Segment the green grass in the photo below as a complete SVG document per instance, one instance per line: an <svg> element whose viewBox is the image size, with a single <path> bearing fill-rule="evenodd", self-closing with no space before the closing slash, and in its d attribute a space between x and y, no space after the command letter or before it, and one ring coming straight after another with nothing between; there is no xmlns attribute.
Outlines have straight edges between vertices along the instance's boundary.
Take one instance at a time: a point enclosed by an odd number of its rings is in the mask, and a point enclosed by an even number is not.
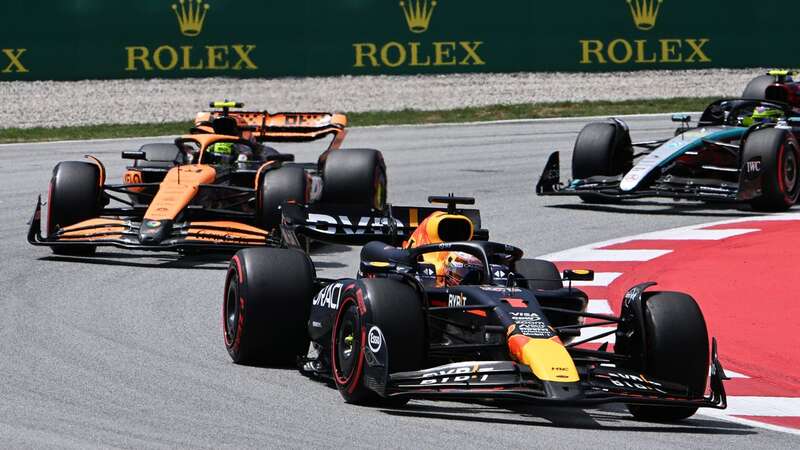
<svg viewBox="0 0 800 450"><path fill-rule="evenodd" d="M538 103L463 108L451 110L433 111L410 110L365 112L348 114L349 126L397 125L404 124L444 123L561 117L570 117L679 112L703 110L714 98L674 98L648 100L576 102ZM191 121L147 124L118 124L49 128L12 128L0 129L0 143L113 138L148 136L177 135L184 133L191 127Z"/></svg>

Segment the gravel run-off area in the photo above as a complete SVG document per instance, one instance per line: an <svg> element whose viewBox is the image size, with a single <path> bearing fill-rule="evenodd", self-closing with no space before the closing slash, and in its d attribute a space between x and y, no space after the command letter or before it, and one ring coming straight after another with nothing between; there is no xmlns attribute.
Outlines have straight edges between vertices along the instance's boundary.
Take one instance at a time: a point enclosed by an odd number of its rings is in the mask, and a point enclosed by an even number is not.
<svg viewBox="0 0 800 450"><path fill-rule="evenodd" d="M216 78L129 80L89 80L73 82L44 81L28 82L0 82L0 98L5 106L0 111L0 128L56 127L114 123L148 123L189 120L211 100L229 99L243 102L251 109L275 111L339 111L344 112L416 110L440 110L489 105L573 101L646 99L684 97L739 96L749 79L764 73L766 69L617 72L613 73L548 73L470 74L426 76L350 76L318 78L242 79Z"/></svg>

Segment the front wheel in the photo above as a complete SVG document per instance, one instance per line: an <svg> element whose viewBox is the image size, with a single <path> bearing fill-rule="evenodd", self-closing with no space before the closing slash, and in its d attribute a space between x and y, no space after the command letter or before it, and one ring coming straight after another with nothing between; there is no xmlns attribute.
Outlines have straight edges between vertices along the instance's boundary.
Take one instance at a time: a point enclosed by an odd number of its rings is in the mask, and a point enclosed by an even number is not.
<svg viewBox="0 0 800 450"><path fill-rule="evenodd" d="M343 294L332 332L331 356L333 377L338 390L347 403L367 405L400 406L408 400L381 397L367 386L364 378L365 354L368 338L382 335L387 347L390 373L420 369L424 365L427 345L424 317L419 296L415 289L403 282L383 278L363 279L360 287L356 286ZM366 311L359 309L359 296L363 299Z"/></svg>
<svg viewBox="0 0 800 450"><path fill-rule="evenodd" d="M251 248L239 251L231 260L226 279L223 303L223 329L225 346L233 361L240 364L264 364L274 366L291 365L308 350L309 338L306 327L313 295L315 272L312 262L303 252L293 249Z"/></svg>
<svg viewBox="0 0 800 450"><path fill-rule="evenodd" d="M574 147L572 159L572 176L576 179L583 179L595 176L614 176L623 175L633 167L633 149L629 132L620 122L612 121L591 123L585 126L579 134ZM614 200L594 194L588 193L579 195L583 201L589 203L607 203Z"/></svg>
<svg viewBox="0 0 800 450"><path fill-rule="evenodd" d="M49 187L49 215L47 223L47 229L48 237L53 235L60 229L98 216L102 208L100 199L102 188L99 167L91 163L80 161L69 161L60 163L54 168ZM94 254L96 250L96 245L58 245L52 246L52 252L59 255L82 256L88 256Z"/></svg>
<svg viewBox="0 0 800 450"><path fill-rule="evenodd" d="M644 292L643 297L642 320L644 327L643 352L639 345L642 340L640 334L636 333L629 339L637 344L624 346L632 360L629 368L640 371L647 376L684 385L689 389L689 395L695 399L704 396L709 366L709 342L706 324L700 308L691 296L678 292ZM674 406L663 406L628 404L627 408L636 419L663 421L675 421L690 417L697 411L698 407Z"/></svg>

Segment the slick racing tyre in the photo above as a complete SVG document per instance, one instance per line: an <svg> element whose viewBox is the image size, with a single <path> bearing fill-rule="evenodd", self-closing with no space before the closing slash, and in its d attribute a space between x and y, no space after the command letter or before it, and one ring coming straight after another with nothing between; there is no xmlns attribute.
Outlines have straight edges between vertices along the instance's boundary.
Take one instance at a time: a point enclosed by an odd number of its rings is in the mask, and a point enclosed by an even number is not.
<svg viewBox="0 0 800 450"><path fill-rule="evenodd" d="M633 162L633 148L628 130L616 121L589 123L579 134L574 147L572 159L572 174L574 179L583 179L598 175L615 176L624 174L632 168ZM597 195L587 194L580 195L581 199L588 203L607 203L613 201Z"/></svg>
<svg viewBox="0 0 800 450"><path fill-rule="evenodd" d="M323 202L342 204L354 204L382 210L386 207L387 186L386 167L380 151L371 149L340 149L327 152L323 167L323 177L324 183L322 195Z"/></svg>
<svg viewBox="0 0 800 450"><path fill-rule="evenodd" d="M293 202L301 204L307 204L307 193L308 177L303 167L291 166L284 166L279 168L265 172L261 178L258 205L258 219L261 227L269 231L276 229L282 221L281 205L286 202Z"/></svg>
<svg viewBox="0 0 800 450"><path fill-rule="evenodd" d="M742 157L743 165L742 170L746 177L752 172L751 168L755 167L760 169L762 195L750 201L753 209L763 211L785 211L797 202L800 190L800 146L789 131L776 128L766 128L752 132L745 142Z"/></svg>
<svg viewBox="0 0 800 450"><path fill-rule="evenodd" d="M742 94L742 98L749 99L757 99L762 100L766 99L766 90L768 86L775 83L775 77L770 75L761 75L751 80L746 86Z"/></svg>
<svg viewBox="0 0 800 450"><path fill-rule="evenodd" d="M101 198L102 191L100 169L95 164L79 161L60 162L54 169L49 188L49 215L47 225L48 237L53 236L57 230L83 221L97 217L102 209ZM53 253L60 255L88 256L94 254L96 250L96 245L70 245L52 246Z"/></svg>
<svg viewBox="0 0 800 450"><path fill-rule="evenodd" d="M134 167L139 168L152 168L169 169L185 161L182 153L176 145L172 144L157 143L143 145L139 150L145 153L146 159L134 161Z"/></svg>
<svg viewBox="0 0 800 450"><path fill-rule="evenodd" d="M524 279L519 282L519 286L533 290L552 290L564 288L561 275L556 266L551 261L532 259L521 259L516 261L513 270L518 275Z"/></svg>
<svg viewBox="0 0 800 450"><path fill-rule="evenodd" d="M365 385L364 368L367 364L365 357L365 346L371 344L364 341L375 335L382 335L388 350L388 373L417 370L423 367L426 357L426 339L425 318L418 293L409 285L400 281L383 278L361 280L364 291L361 295L366 306L366 312L359 312L358 286L342 294L332 333L331 360L334 381L341 395L347 403L367 405L402 406L408 400L383 398ZM368 330L368 321L372 326Z"/></svg>
<svg viewBox="0 0 800 450"><path fill-rule="evenodd" d="M288 366L296 364L297 357L307 353L309 342L307 327L314 287L315 270L311 261L302 251L291 249L261 248L250 248L239 251L231 260L226 279L223 303L223 332L226 349L234 362L240 364L263 364L271 366Z"/></svg>
<svg viewBox="0 0 800 450"><path fill-rule="evenodd" d="M620 346L633 358L630 369L637 370L650 377L683 385L687 387L692 398L699 398L704 395L709 367L709 342L706 324L701 311L695 300L689 295L678 292L644 292L643 297L644 350L640 349L641 335L637 333L629 339L632 344ZM627 408L635 418L646 420L673 421L689 418L697 411L698 407L640 405L628 404Z"/></svg>

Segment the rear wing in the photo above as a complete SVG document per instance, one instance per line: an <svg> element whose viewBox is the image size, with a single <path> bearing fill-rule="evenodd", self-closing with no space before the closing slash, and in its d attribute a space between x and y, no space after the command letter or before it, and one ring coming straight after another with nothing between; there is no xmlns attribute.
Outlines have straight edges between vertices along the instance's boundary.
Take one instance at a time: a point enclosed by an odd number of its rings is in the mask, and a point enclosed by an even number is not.
<svg viewBox="0 0 800 450"><path fill-rule="evenodd" d="M447 208L386 205L384 212L352 205L317 204L306 206L295 204L284 204L282 207L283 221L281 229L284 241L290 246L302 248L301 239L305 238L317 241L349 245L363 245L372 241L379 241L396 246L407 240L422 221L436 211L448 212ZM476 209L457 209L456 213L464 215L472 221L475 231L475 240L488 240L488 231L481 229L480 211Z"/></svg>
<svg viewBox="0 0 800 450"><path fill-rule="evenodd" d="M228 117L236 122L236 127L241 131L243 139L252 139L262 142L309 142L332 136L333 140L328 148L334 149L340 146L346 134L347 118L344 114L320 112L284 112L271 114L266 111L224 111L199 112L195 119L195 127L207 125L219 118Z"/></svg>

